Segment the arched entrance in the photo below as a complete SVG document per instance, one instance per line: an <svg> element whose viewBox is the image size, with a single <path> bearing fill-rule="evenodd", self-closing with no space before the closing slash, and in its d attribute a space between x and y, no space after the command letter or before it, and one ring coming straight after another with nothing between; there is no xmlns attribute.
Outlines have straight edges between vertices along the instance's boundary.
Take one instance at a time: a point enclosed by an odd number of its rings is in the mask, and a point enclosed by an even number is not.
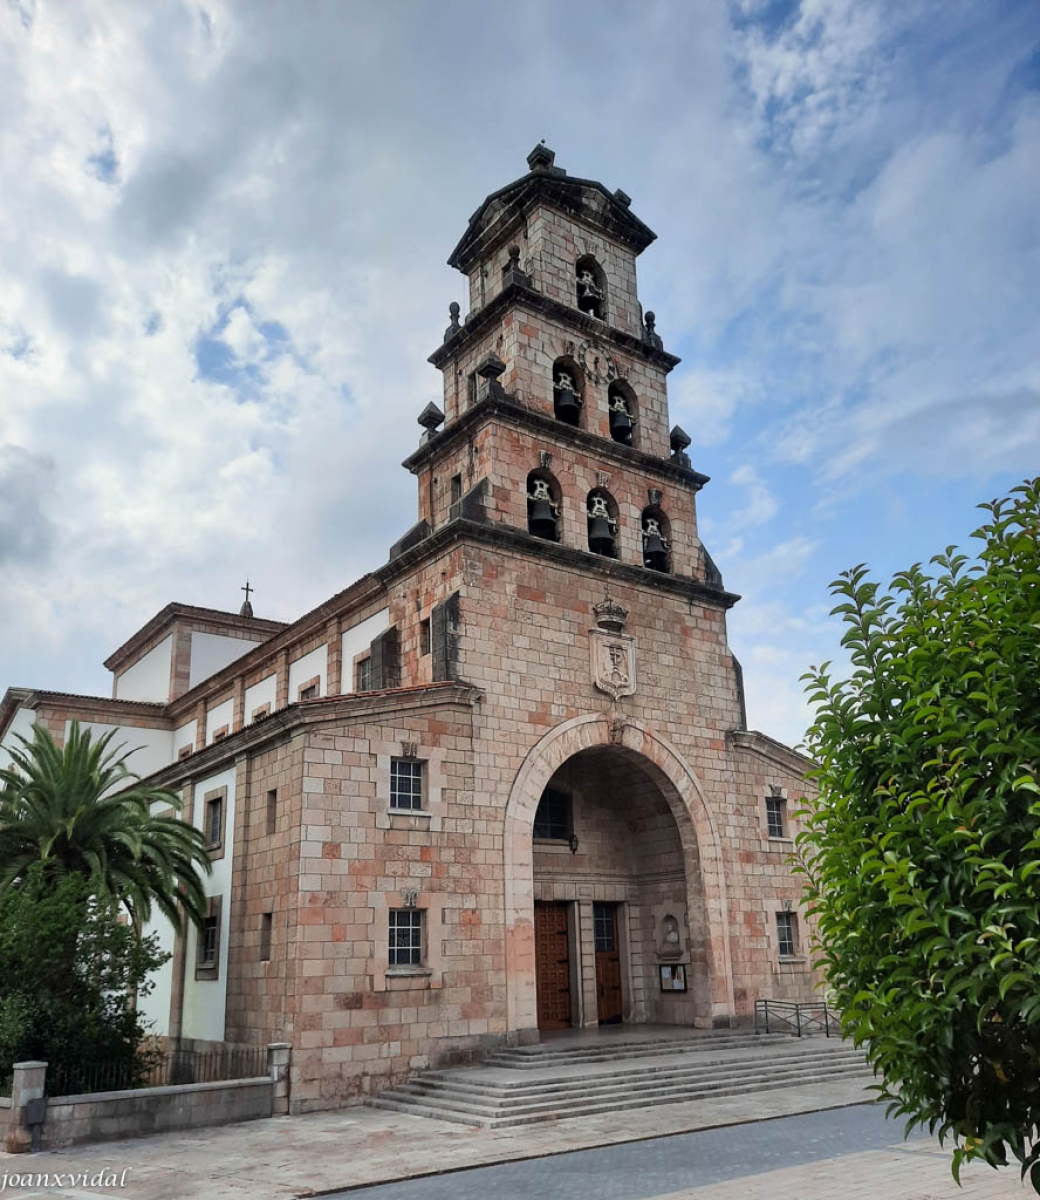
<svg viewBox="0 0 1040 1200"><path fill-rule="evenodd" d="M668 742L638 722L591 715L570 720L545 735L530 751L513 784L507 808L505 850L507 979L509 1027L522 1040L536 1040L539 1026L596 1025L602 1020L706 1025L728 1024L733 1010L724 877L713 818L694 773Z"/></svg>

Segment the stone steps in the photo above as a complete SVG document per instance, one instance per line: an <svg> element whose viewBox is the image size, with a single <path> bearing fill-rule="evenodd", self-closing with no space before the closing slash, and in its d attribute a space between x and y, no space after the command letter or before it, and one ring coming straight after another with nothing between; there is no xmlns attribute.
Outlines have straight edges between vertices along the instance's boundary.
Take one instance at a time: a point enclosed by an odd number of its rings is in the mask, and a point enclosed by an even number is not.
<svg viewBox="0 0 1040 1200"><path fill-rule="evenodd" d="M723 1049L752 1048L770 1044L791 1044L791 1036L781 1034L727 1033L684 1039L612 1039L599 1044L555 1049L553 1043L494 1052L486 1060L487 1066L503 1066L515 1069L539 1069L547 1066L581 1062L613 1061L619 1058L641 1058L677 1054L700 1053L716 1053Z"/></svg>
<svg viewBox="0 0 1040 1200"><path fill-rule="evenodd" d="M548 1070L537 1080L521 1070L512 1080L510 1070L477 1068L429 1072L367 1101L375 1107L476 1126L495 1128L615 1111L860 1078L867 1084L873 1077L860 1052L838 1040L806 1039L793 1045L791 1038L781 1039L785 1046L759 1043L760 1050L750 1053L745 1045L707 1057L687 1054L688 1041L661 1042L679 1059L653 1066L628 1058L629 1047L614 1046L613 1070L562 1054L570 1070L563 1069L558 1051L543 1056L553 1061L538 1064Z"/></svg>

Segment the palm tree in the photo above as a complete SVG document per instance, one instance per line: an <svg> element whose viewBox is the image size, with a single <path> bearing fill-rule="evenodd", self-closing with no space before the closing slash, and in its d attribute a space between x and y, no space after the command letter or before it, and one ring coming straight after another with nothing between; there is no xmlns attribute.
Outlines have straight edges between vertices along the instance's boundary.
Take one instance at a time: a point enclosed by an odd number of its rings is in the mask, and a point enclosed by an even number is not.
<svg viewBox="0 0 1040 1200"><path fill-rule="evenodd" d="M202 926L207 904L202 875L212 870L203 833L174 815L153 813L158 806L178 812L182 806L177 794L167 789L142 785L125 763L131 752L108 748L116 730L95 739L73 720L64 747L59 747L44 726L35 724L32 739L20 738L21 748L10 749L11 765L0 771L0 890L18 884L31 864L40 862L47 877L78 873L93 880L96 887L125 907L138 929L150 917L153 905L180 931L183 911L194 924Z"/></svg>

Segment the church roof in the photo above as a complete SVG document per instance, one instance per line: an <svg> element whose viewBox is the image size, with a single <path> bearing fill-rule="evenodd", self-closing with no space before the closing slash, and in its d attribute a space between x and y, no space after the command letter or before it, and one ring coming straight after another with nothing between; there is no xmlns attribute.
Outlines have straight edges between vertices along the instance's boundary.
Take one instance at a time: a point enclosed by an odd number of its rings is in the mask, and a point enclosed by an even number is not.
<svg viewBox="0 0 1040 1200"><path fill-rule="evenodd" d="M541 202L574 215L606 234L631 246L638 255L656 239L656 234L630 211L630 198L620 189L611 194L600 182L572 177L554 165L555 153L540 144L528 157L531 172L488 196L471 217L466 231L448 259L448 264L466 273L485 250L506 235L535 203Z"/></svg>
<svg viewBox="0 0 1040 1200"><path fill-rule="evenodd" d="M243 616L240 612L235 613L173 602L160 611L109 656L103 664L108 670L115 671L127 664L136 654L162 631L180 621L191 623L195 621L255 633L259 641L264 641L287 627L285 622Z"/></svg>

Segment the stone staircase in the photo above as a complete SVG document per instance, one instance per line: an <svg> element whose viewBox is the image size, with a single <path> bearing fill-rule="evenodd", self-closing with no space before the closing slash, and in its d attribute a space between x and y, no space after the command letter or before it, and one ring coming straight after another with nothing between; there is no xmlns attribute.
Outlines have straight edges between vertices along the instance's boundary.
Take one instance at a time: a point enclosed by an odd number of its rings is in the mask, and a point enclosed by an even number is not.
<svg viewBox="0 0 1040 1200"><path fill-rule="evenodd" d="M844 1080L862 1080L864 1086L874 1078L860 1051L836 1038L760 1035L744 1032L724 1032L697 1036L615 1037L582 1040L574 1044L549 1040L541 1045L502 1050L491 1055L483 1066L429 1071L366 1101L375 1107L482 1127L495 1128L665 1104L670 1104Z"/></svg>

